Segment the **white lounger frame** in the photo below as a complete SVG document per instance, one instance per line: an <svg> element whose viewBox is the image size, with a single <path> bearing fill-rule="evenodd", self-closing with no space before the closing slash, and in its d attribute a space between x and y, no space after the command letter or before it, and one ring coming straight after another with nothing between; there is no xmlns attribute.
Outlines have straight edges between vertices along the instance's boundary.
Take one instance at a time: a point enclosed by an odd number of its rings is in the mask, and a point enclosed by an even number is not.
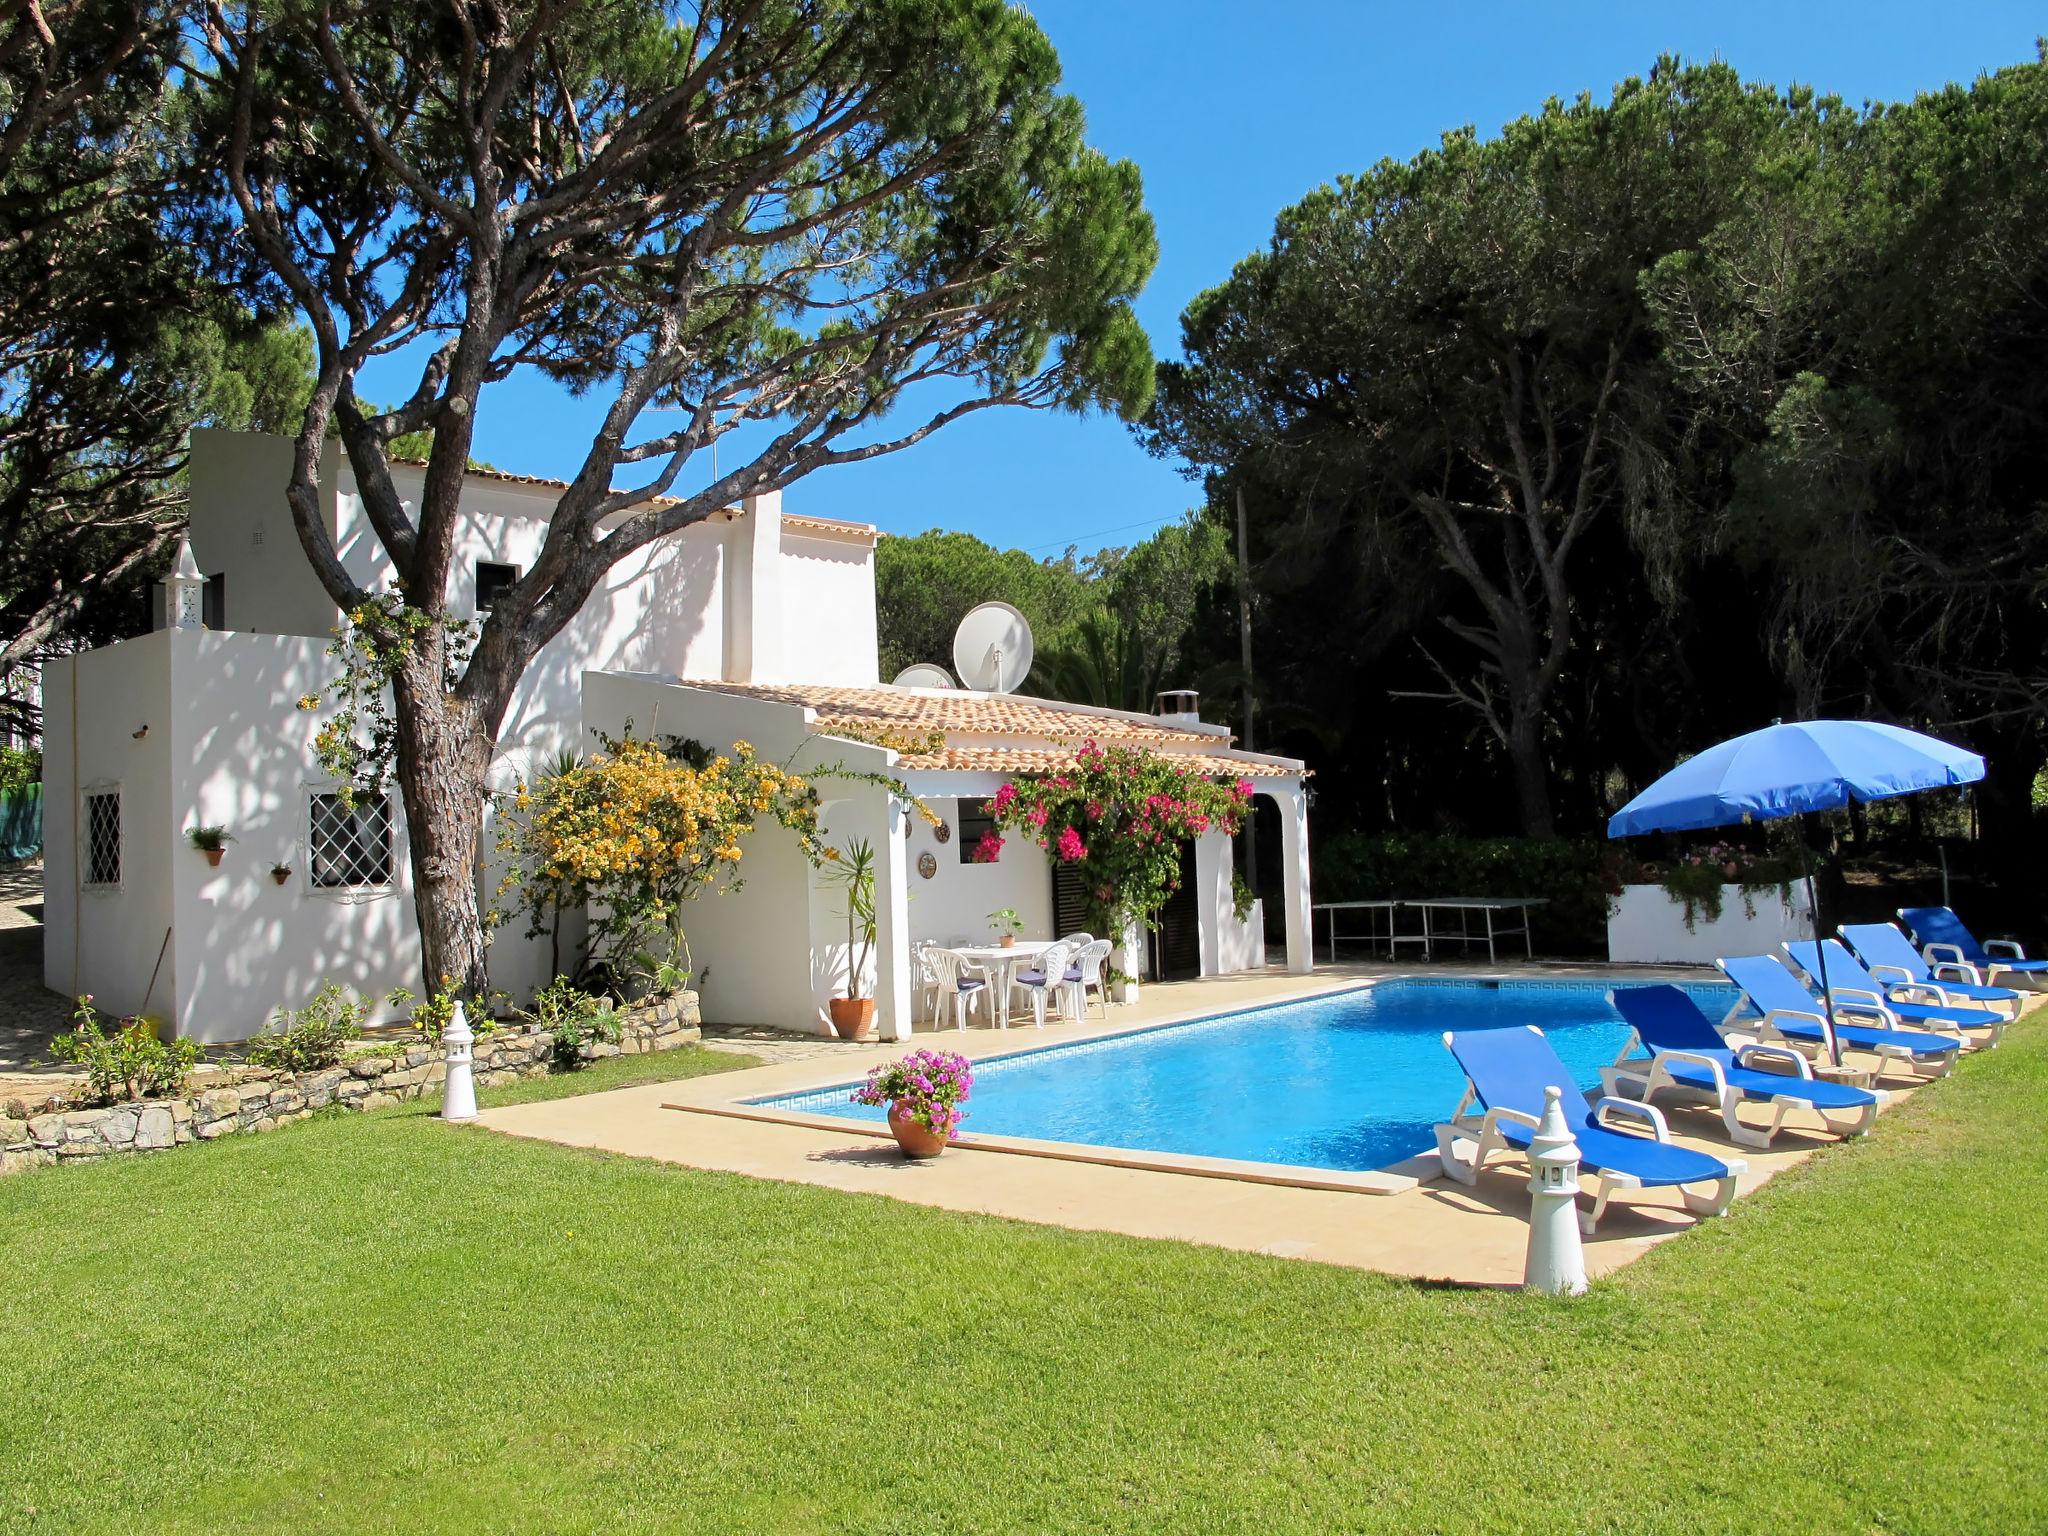
<svg viewBox="0 0 2048 1536"><path fill-rule="evenodd" d="M1678 1095L1685 1101L1717 1104L1728 1137L1747 1148L1767 1149L1792 1109L1803 1108L1815 1112L1831 1132L1848 1139L1867 1134L1887 1096L1882 1090L1873 1091L1873 1101L1854 1113L1848 1124L1839 1124L1798 1091L1797 1083L1814 1081L1812 1066L1804 1054L1787 1044L1756 1042L1734 1047L1736 1065L1766 1071L1754 1064L1766 1060L1789 1065L1786 1090L1762 1099L1759 1090L1730 1086L1719 1060L1711 1056L1682 1050L1651 1050L1648 1059L1631 1059L1642 1044L1638 1031L1631 1029L1629 1039L1614 1064L1602 1069L1603 1089L1608 1096L1638 1099L1647 1104L1660 1092ZM1773 1114L1769 1125L1761 1130L1741 1122L1736 1111L1744 1101L1768 1103ZM1711 1076L1712 1090L1675 1079L1671 1065L1692 1065Z"/></svg>
<svg viewBox="0 0 2048 1536"><path fill-rule="evenodd" d="M1772 1009L1759 1020L1737 1017L1745 1003L1745 998L1732 1006L1729 1015L1716 1026L1730 1046L1777 1041L1815 1062L1829 1063L1841 1061L1830 1022L1818 1011ZM1910 1076L1932 1080L1947 1076L1955 1064L1956 1053L1944 1053L1928 1058L1917 1057L1909 1047L1894 1045L1867 1046L1851 1045L1843 1049L1899 1062ZM1835 1015L1893 1030L1907 1029L1881 1001L1865 1003L1854 999L1871 995L1860 989L1832 988ZM1822 1041L1790 1038L1779 1027L1779 1020L1800 1022L1820 1028ZM1943 1032L1915 1029L1914 1033L1943 1034L1947 1038L1961 1038Z"/></svg>
<svg viewBox="0 0 2048 1536"><path fill-rule="evenodd" d="M1973 1048L1992 1049L2001 1043L2005 1026L2018 1016L2018 999L2005 1004L1971 998L1950 992L1938 982L1915 977L1900 967L1878 964L1866 964L1865 969L1886 988L1886 1000L1981 1012L1986 1016L1983 1024L1952 1025L1935 1032L1954 1035ZM1990 1038L1982 1040L1972 1038L1966 1031L1987 1030ZM1926 1025L1903 1025L1899 1027L1922 1028Z"/></svg>
<svg viewBox="0 0 2048 1536"><path fill-rule="evenodd" d="M2001 959L2025 961L2027 957L2023 948L2016 940L1994 939L1981 943L1988 963L1981 968L1965 959L1960 946L1938 942L1925 945L1921 953L1938 978L1948 969L1962 973L1950 979L1964 980L1977 985L2000 985L1998 978L2003 975L2012 975L2018 987L2031 990L2040 973L2020 971L1997 962Z"/></svg>
<svg viewBox="0 0 2048 1536"><path fill-rule="evenodd" d="M1525 1158L1525 1150L1514 1146L1498 1130L1503 1121L1536 1130L1538 1118L1512 1109L1490 1109L1481 1114L1470 1113L1478 1095L1469 1082L1451 1120L1435 1127L1440 1164L1446 1176L1472 1187L1491 1156L1499 1151ZM1636 1128L1610 1125L1609 1114L1650 1125L1652 1141L1669 1144L1672 1138L1662 1112L1650 1104L1605 1095L1594 1104L1596 1120L1606 1129L1632 1132ZM1723 1158L1729 1176L1715 1180L1713 1194L1702 1195L1685 1186L1677 1186L1687 1211L1706 1218L1725 1215L1736 1193L1737 1179L1748 1168L1744 1160ZM1639 1179L1628 1173L1604 1169L1600 1171L1592 1210L1578 1212L1582 1235L1591 1237L1613 1194L1644 1187ZM1470 1141L1474 1150L1469 1161L1457 1155L1456 1143Z"/></svg>

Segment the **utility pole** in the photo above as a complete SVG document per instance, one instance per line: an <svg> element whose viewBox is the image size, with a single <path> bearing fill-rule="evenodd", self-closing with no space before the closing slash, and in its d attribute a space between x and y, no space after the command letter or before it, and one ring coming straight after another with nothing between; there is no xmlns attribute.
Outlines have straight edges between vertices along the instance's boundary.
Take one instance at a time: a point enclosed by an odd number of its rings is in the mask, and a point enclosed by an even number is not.
<svg viewBox="0 0 2048 1536"><path fill-rule="evenodd" d="M1241 669L1243 675L1241 745L1247 751L1254 750L1254 696L1246 506L1241 484L1235 491L1237 576ZM1247 815L1244 825L1248 884L1258 892L1256 812Z"/></svg>

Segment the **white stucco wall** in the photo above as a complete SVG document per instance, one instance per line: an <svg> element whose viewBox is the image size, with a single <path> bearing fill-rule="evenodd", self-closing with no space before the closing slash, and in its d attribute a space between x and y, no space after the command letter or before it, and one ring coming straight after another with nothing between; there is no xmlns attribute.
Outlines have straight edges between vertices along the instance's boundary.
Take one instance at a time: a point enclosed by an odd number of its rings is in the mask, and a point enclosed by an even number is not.
<svg viewBox="0 0 2048 1536"><path fill-rule="evenodd" d="M173 1013L176 945L164 949L164 935L174 927L172 867L179 853L203 864L203 856L181 847L182 825L174 826L171 766L176 718L170 707L171 647L161 633L46 662L44 674L44 973L46 986L70 996L89 991L102 1011L116 1016L145 1010L167 1018ZM81 889L81 800L85 791L119 785L121 796L121 880L118 887Z"/></svg>
<svg viewBox="0 0 2048 1536"><path fill-rule="evenodd" d="M1784 942L1813 938L1813 921L1804 885L1795 883L1787 896L1772 888L1746 897L1740 885L1723 885L1721 917L1714 920L1699 912L1688 929L1684 905L1659 885L1628 885L1611 901L1608 928L1609 959L1616 963L1683 963L1707 965L1724 956L1775 954Z"/></svg>
<svg viewBox="0 0 2048 1536"><path fill-rule="evenodd" d="M825 1002L843 988L845 932L837 895L803 857L794 838L771 819L764 820L745 844L740 889L699 894L684 918L703 1016L707 1022L761 1024L826 1033ZM635 734L677 733L725 751L737 740L748 740L760 755L803 771L836 762L861 771L883 772L890 755L880 748L814 736L800 707L691 689L660 678L591 673L584 677L585 724L618 735L630 718ZM861 835L882 844L891 834L890 795L877 785L819 780L825 830L832 841Z"/></svg>
<svg viewBox="0 0 2048 1536"><path fill-rule="evenodd" d="M779 677L756 677L755 681L781 681L868 687L878 683L878 646L872 544L862 541L808 536L785 525L774 576L780 587L779 622L783 634L778 653Z"/></svg>
<svg viewBox="0 0 2048 1536"><path fill-rule="evenodd" d="M1007 907L1018 912L1027 938L1054 938L1050 864L1044 851L1022 836L1007 836L997 862L985 864L963 862L959 831L961 798L934 796L925 801L949 825L950 840L940 845L933 828L916 819L908 843L911 872L909 884L909 921L912 938L987 944L997 936L988 923L988 913ZM933 878L926 881L916 869L919 854L933 852L937 866ZM970 806L988 797L976 794L965 799Z"/></svg>
<svg viewBox="0 0 2048 1536"><path fill-rule="evenodd" d="M299 695L319 688L332 668L322 643L307 637L160 631L63 661L46 725L51 747L46 805L62 824L46 867L46 979L60 991L90 990L112 1012L148 1011L168 1018L177 1033L208 1042L242 1039L262 1028L275 1007L301 1004L328 980L379 998L395 986L420 986L420 958L401 808L394 791L394 882L386 892L345 894L317 890L307 878L306 822L309 794L328 785L310 748L320 716L295 709ZM123 882L118 892L76 887L78 798L97 781L119 778L123 788ZM226 825L233 839L217 869L185 841L191 826ZM152 990L148 981L167 928L173 935ZM269 871L288 862L294 874L280 887Z"/></svg>

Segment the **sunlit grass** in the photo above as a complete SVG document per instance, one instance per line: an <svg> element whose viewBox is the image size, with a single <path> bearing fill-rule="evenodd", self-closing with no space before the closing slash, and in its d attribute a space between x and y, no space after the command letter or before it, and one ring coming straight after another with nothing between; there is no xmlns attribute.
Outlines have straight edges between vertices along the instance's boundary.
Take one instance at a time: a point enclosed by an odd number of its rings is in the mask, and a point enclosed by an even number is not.
<svg viewBox="0 0 2048 1536"><path fill-rule="evenodd" d="M437 1123L424 1105L0 1183L0 1242L11 1261L0 1335L0 1530L937 1531L1956 1531L2036 1529L2048 1504L2048 1461L2034 1416L2048 1389L2048 1179L2040 1154L2048 1029L2025 1027L1885 1119L1870 1141L1829 1151L1575 1302L1414 1286L1339 1268L1046 1228L587 1153ZM683 1058L654 1056L517 1091L625 1081Z"/></svg>

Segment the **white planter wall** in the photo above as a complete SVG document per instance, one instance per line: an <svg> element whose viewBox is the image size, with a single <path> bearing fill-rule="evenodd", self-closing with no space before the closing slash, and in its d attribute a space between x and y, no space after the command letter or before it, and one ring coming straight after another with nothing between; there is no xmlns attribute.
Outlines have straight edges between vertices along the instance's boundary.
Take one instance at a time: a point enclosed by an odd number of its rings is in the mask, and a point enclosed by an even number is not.
<svg viewBox="0 0 2048 1536"><path fill-rule="evenodd" d="M1776 952L1783 942L1813 937L1812 917L1803 883L1792 885L1788 899L1771 887L1746 896L1740 885L1723 885L1721 917L1711 920L1701 911L1690 931L1685 923L1685 906L1658 885L1630 885L1609 902L1608 943L1610 961L1620 963L1688 963L1710 965L1720 957Z"/></svg>

